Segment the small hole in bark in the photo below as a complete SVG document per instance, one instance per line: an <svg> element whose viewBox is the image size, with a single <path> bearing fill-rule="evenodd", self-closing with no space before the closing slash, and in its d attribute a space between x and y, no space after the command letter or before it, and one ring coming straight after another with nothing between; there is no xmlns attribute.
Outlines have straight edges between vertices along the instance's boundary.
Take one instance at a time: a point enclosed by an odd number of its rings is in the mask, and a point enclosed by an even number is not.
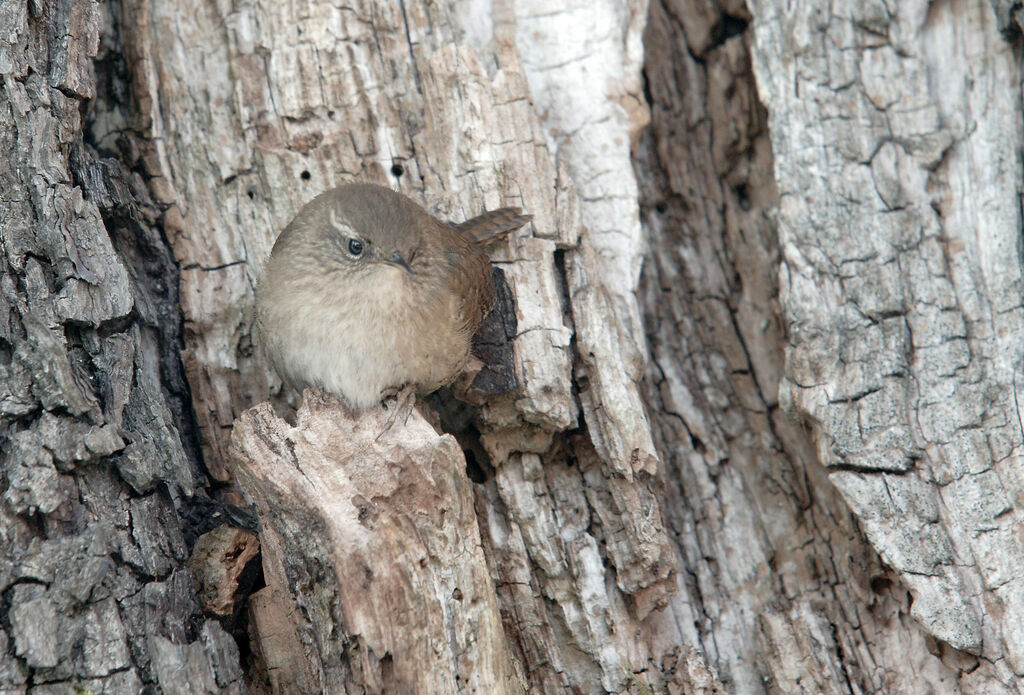
<svg viewBox="0 0 1024 695"><path fill-rule="evenodd" d="M740 184L735 187L735 192L739 206L742 210L747 211L751 209L751 202L749 198L749 190L747 184Z"/></svg>
<svg viewBox="0 0 1024 695"><path fill-rule="evenodd" d="M721 19L711 30L711 34L712 40L711 47L719 46L728 40L741 35L746 31L748 25L748 21L742 18L727 14L723 14Z"/></svg>
<svg viewBox="0 0 1024 695"><path fill-rule="evenodd" d="M695 436L691 435L691 444L695 452L702 455L706 452L706 447L702 440Z"/></svg>
<svg viewBox="0 0 1024 695"><path fill-rule="evenodd" d="M462 601L463 595L460 589L457 586L453 591L452 596L454 600L458 601Z"/></svg>
<svg viewBox="0 0 1024 695"><path fill-rule="evenodd" d="M243 334L240 338L236 347L237 353L240 356L247 358L253 357L254 351L254 346L251 335L247 334Z"/></svg>
<svg viewBox="0 0 1024 695"><path fill-rule="evenodd" d="M256 196L255 192L253 189L249 189L248 191L247 189L247 196L248 196L250 200L254 200Z"/></svg>
<svg viewBox="0 0 1024 695"><path fill-rule="evenodd" d="M301 180L309 180L311 177L311 173L307 170L303 170L300 175Z"/></svg>
<svg viewBox="0 0 1024 695"><path fill-rule="evenodd" d="M642 71L643 83L643 93L647 104L654 104L654 100L653 95L651 89L650 81L646 70Z"/></svg>
<svg viewBox="0 0 1024 695"><path fill-rule="evenodd" d="M333 110L329 110L327 113L327 117L331 119L333 119L335 115L335 111Z"/></svg>
<svg viewBox="0 0 1024 695"><path fill-rule="evenodd" d="M474 454L469 450L464 451L466 459L466 475L473 483L480 484L485 484L487 477L485 470L479 464Z"/></svg>
<svg viewBox="0 0 1024 695"><path fill-rule="evenodd" d="M870 584L872 591L877 594L881 594L887 591L892 585L892 581L885 577L875 577L871 579Z"/></svg>
<svg viewBox="0 0 1024 695"><path fill-rule="evenodd" d="M394 162L390 170L393 176L400 178L405 172L404 168L402 164L397 162Z"/></svg>
<svg viewBox="0 0 1024 695"><path fill-rule="evenodd" d="M668 208L667 204L663 201L656 203L655 209L658 214L664 214Z"/></svg>
<svg viewBox="0 0 1024 695"><path fill-rule="evenodd" d="M589 377L585 374L580 374L576 376L576 380L579 392L581 393L585 392L589 390Z"/></svg>
<svg viewBox="0 0 1024 695"><path fill-rule="evenodd" d="M394 671L394 667L393 658L390 652L386 652L380 661L381 680L384 687L383 692L394 692L396 685L396 677Z"/></svg>

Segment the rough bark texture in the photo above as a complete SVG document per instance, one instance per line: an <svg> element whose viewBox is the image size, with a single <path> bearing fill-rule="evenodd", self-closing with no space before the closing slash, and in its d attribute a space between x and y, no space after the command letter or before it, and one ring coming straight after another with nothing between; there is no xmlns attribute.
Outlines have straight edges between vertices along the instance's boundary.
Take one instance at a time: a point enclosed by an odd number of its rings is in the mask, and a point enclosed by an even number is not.
<svg viewBox="0 0 1024 695"><path fill-rule="evenodd" d="M774 4L755 2L754 56L760 87L770 113L779 201L781 303L789 338L781 397L810 427L819 461L830 469L828 477L855 515L869 541L913 598L911 613L924 633L961 652L959 682L968 691L1011 687L1024 668L1024 577L1019 514L1022 430L1016 394L1024 318L1021 306L1021 83L1019 46L999 29L1010 21L993 2L961 0L930 5L910 3L894 14L877 2L852 2L833 15L803 6L783 16Z"/></svg>
<svg viewBox="0 0 1024 695"><path fill-rule="evenodd" d="M657 497L657 461L639 394L643 347L634 292L641 250L629 145L646 118L638 77L644 7L610 2L547 16L527 4L473 8L461 3L362 3L343 9L324 4L254 3L229 10L193 3L150 2L124 8L140 120L153 149L142 156L182 273L182 302L187 327L185 358L208 466L221 481L231 477L224 449L234 417L269 394L272 384L251 345L251 289L273 240L300 205L323 189L354 177L388 183L421 200L439 216L459 220L487 208L511 203L530 211L535 221L497 254L515 299L517 393L458 416L460 435L486 478L477 491L482 539L512 645L535 689L569 686L621 690L661 661L638 635L644 618L671 594L674 562L661 523ZM530 39L533 73L520 61L519 35ZM393 672L405 679L423 670L396 660ZM562 34L568 26L593 40L565 44ZM441 501L455 509L466 506L448 486ZM289 437L286 423L274 420L270 439ZM564 97L569 92L589 96L584 111ZM286 558L301 552L280 529ZM443 611L457 612L457 599L440 596ZM395 609L423 612L426 603ZM394 650L387 658L399 660L411 656ZM384 663L362 670L383 672Z"/></svg>
<svg viewBox="0 0 1024 695"><path fill-rule="evenodd" d="M165 692L244 692L236 644L217 622L203 619L188 573L181 569L195 531L182 520L204 476L195 450L189 450L190 411L177 353L181 338L175 267L142 179L113 160L101 158L83 139L83 104L110 96L98 90L94 66L105 24L97 4L87 2L1 3L0 8L0 269L0 435L4 490L0 507L0 646L0 691L7 693L136 692L155 685Z"/></svg>
<svg viewBox="0 0 1024 695"><path fill-rule="evenodd" d="M408 0L404 2L0 2L0 585L0 693L139 692L380 693L1018 692L1024 663L1019 447L1024 435L1016 393L1021 339L1021 10L1010 0L821 3L601 0L559 4L520 0ZM500 205L522 206L535 220L495 253L508 285L503 317L483 340L499 352L503 333L512 338L514 391L477 387L439 395L389 432L380 410L357 420L310 391L292 423L274 413L278 381L263 363L252 330L252 290L275 237L304 202L326 188L354 178L392 185L455 222ZM262 584L254 569L255 538L240 529L247 517L207 496L242 502L241 487L259 514Z"/></svg>
<svg viewBox="0 0 1024 695"><path fill-rule="evenodd" d="M955 687L957 657L949 659L952 670L930 653L936 649L907 614L911 602L865 539L819 463L808 431L778 406L779 383L784 374L786 325L781 321L777 273L780 251L774 220L778 197L767 115L759 104L748 50L751 18L741 2L699 9L688 3L654 3L645 37L647 82L653 123L637 154L637 170L651 249L642 287L651 359L647 384L656 440L665 458L666 497L662 507L678 542L687 580L673 607L687 628L682 642L700 646L729 689L738 692L946 692Z"/></svg>
<svg viewBox="0 0 1024 695"><path fill-rule="evenodd" d="M234 427L235 473L254 501L262 521L267 589L281 588L296 596L302 609L291 649L299 653L283 667L298 666L298 674L287 670L274 674L285 686L279 692L381 693L523 693L524 680L505 641L495 590L481 546L471 481L465 475L465 459L454 437L438 434L418 413L388 428L389 413L379 409L353 420L340 405L308 390L294 428L278 419L267 402L246 412ZM312 683L306 684L308 670L313 671Z"/></svg>

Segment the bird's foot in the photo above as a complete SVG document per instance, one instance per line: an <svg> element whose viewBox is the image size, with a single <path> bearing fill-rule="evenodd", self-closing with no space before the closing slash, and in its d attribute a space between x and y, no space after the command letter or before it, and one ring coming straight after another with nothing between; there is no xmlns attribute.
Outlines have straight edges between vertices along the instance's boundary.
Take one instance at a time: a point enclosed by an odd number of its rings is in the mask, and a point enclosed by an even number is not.
<svg viewBox="0 0 1024 695"><path fill-rule="evenodd" d="M385 427L381 433L375 438L378 440L385 434L391 430L400 419L404 427L414 408L416 399L415 388L411 385L406 385L393 394L389 394L384 398L389 398L393 396L395 400L395 404L391 410Z"/></svg>

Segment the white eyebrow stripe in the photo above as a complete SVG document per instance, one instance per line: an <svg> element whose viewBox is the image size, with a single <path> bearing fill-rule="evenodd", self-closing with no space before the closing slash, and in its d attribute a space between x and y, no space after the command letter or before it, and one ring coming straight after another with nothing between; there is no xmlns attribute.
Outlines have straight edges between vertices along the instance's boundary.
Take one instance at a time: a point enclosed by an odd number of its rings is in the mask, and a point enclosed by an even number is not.
<svg viewBox="0 0 1024 695"><path fill-rule="evenodd" d="M332 207L329 211L329 221L332 226L339 231L345 233L352 234L353 232L350 226L342 222L337 217L336 212Z"/></svg>

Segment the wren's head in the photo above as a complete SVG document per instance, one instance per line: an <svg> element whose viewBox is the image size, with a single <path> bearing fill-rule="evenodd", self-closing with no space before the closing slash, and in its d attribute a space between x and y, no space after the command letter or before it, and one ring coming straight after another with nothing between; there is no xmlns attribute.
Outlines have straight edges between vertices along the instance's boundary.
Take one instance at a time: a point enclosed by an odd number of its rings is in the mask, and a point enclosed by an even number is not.
<svg viewBox="0 0 1024 695"><path fill-rule="evenodd" d="M342 273L369 278L385 269L399 269L415 277L416 260L421 248L424 234L440 223L408 198L387 188L369 184L351 184L321 194L302 209L275 244L274 255L287 254L302 258L302 266L332 275Z"/></svg>
<svg viewBox="0 0 1024 695"><path fill-rule="evenodd" d="M407 244L400 244L387 237L395 235L381 235L378 229L371 227L362 232L356 231L356 228L339 218L334 209L329 209L330 229L327 234L328 244L334 252L333 258L351 266L354 271L361 271L374 264L386 263L400 267L410 274L413 273L411 262L415 259L416 250L414 246ZM412 247L410 251L402 252L401 247Z"/></svg>

